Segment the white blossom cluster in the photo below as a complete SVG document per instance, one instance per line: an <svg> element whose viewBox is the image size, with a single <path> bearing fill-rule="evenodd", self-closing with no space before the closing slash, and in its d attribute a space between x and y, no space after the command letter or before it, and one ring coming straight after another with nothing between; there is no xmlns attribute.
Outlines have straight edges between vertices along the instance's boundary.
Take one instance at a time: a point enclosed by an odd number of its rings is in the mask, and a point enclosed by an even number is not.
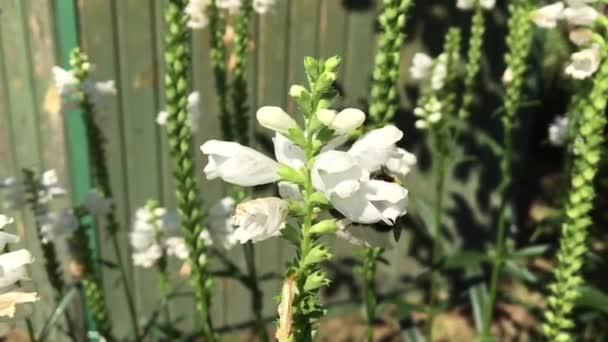
<svg viewBox="0 0 608 342"><path fill-rule="evenodd" d="M18 304L28 303L37 301L38 297L36 292L25 292L19 288L18 282L30 279L27 273L27 265L33 262L34 258L28 250L24 249L19 249L14 251L0 254L0 317L6 317L13 318L16 313ZM1 231L6 226L13 223L13 219L0 213L0 252L3 251L7 243L15 243L20 240L18 236Z"/></svg>
<svg viewBox="0 0 608 342"><path fill-rule="evenodd" d="M473 9L477 1L479 1L480 6L485 9L490 10L494 8L496 3L496 0L457 0L456 7L462 10L468 10Z"/></svg>
<svg viewBox="0 0 608 342"><path fill-rule="evenodd" d="M345 150L339 149L345 142L347 135L362 125L366 115L358 109L348 108L339 112L331 110L319 110L316 114L317 123L326 127L335 135L322 149L311 168L313 190L323 193L332 205L345 219L342 225L345 229L353 223L364 224L384 223L392 226L398 218L406 213L408 191L398 183L375 179L374 174L386 171L398 177L405 177L416 162L416 157L395 145L404 134L392 125L370 131ZM278 235L285 226L290 200L301 196L297 186L282 179L278 172L285 166L294 170L301 170L306 164L305 151L288 137L297 126L296 121L279 107L266 106L259 109L256 115L259 124L276 132L273 139L275 160L251 148L230 141L210 140L201 146L202 152L210 158L203 171L208 179L220 178L226 182L246 187L279 182L279 192L282 198L274 197L259 198L243 202L237 206L232 222L236 228L234 238L241 243L249 241L258 242ZM290 91L291 96L298 97L304 89L295 85Z"/></svg>
<svg viewBox="0 0 608 342"><path fill-rule="evenodd" d="M190 0L185 9L185 14L189 17L188 26L193 29L200 29L204 28L209 24L209 20L207 11L210 4L210 0ZM216 4L218 8L226 11L231 14L235 14L242 8L242 0L217 0ZM261 15L265 14L271 11L277 0L253 0L252 5L254 11Z"/></svg>
<svg viewBox="0 0 608 342"><path fill-rule="evenodd" d="M425 92L425 85L430 95L426 96L419 102L419 106L414 109L414 114L417 118L415 125L418 129L424 130L440 122L443 117L442 112L442 104L434 94L444 88L447 75L447 70L448 56L445 52L434 59L423 53L415 53L410 70L410 74L413 79L423 84L423 92Z"/></svg>
<svg viewBox="0 0 608 342"><path fill-rule="evenodd" d="M594 33L592 29L594 24L601 15L591 4L598 2L595 0L567 0L564 2L560 1L547 5L536 10L532 13L532 19L537 26L550 29L555 28L560 20L566 20L570 28L569 39L577 46L583 49L572 54L570 60L565 69L566 74L575 79L584 79L589 77L595 73L599 67L601 59L600 47L599 42L594 41Z"/></svg>
<svg viewBox="0 0 608 342"><path fill-rule="evenodd" d="M197 91L194 92L190 93L187 99L187 110L189 118L189 124L192 131L197 132L201 116L200 105L200 93ZM166 125L168 116L168 114L165 110L158 113L156 119L156 123L162 126Z"/></svg>
<svg viewBox="0 0 608 342"><path fill-rule="evenodd" d="M569 121L567 117L561 116L557 116L554 120L548 129L548 135L550 144L554 146L564 146L567 140L568 134L568 129Z"/></svg>
<svg viewBox="0 0 608 342"><path fill-rule="evenodd" d="M100 109L104 104L105 97L116 95L117 91L115 85L115 81L111 80L96 82L90 79L85 81L81 84L75 76L73 70L66 70L58 66L53 66L52 71L54 82L60 97L60 112L65 113L79 108L81 100L79 97L79 93L82 89L96 109ZM86 63L85 68L91 68L90 64Z"/></svg>
<svg viewBox="0 0 608 342"><path fill-rule="evenodd" d="M149 268L155 265L158 260L164 256L173 256L181 260L188 258L188 250L183 237L179 236L180 221L177 214L168 211L164 208L157 208L151 209L147 207L143 207L136 210L131 232L129 234L129 240L133 250L132 258L134 265Z"/></svg>

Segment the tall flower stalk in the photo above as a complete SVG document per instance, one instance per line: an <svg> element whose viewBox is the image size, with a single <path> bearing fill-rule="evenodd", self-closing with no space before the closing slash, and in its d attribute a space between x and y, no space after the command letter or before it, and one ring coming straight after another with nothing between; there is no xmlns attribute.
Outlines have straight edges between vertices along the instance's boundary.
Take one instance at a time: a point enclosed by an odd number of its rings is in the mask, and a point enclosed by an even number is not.
<svg viewBox="0 0 608 342"><path fill-rule="evenodd" d="M405 36L405 28L408 12L413 2L409 0L384 0L383 7L378 19L381 26L381 32L378 38L378 44L375 58L369 110L370 114L368 126L371 128L380 127L392 121L396 113L398 105L398 81L401 58L401 50ZM377 301L373 285L376 273L376 262L382 256L383 248L366 247L363 253L363 266L361 270L362 279L364 286L364 297L366 329L366 337L368 341L373 341L374 325Z"/></svg>
<svg viewBox="0 0 608 342"><path fill-rule="evenodd" d="M165 24L168 29L165 38L166 45L165 56L166 69L165 79L165 89L167 120L166 124L170 153L173 160L174 176L178 209L183 233L189 252L188 258L191 269L191 274L190 278L196 300L196 306L205 340L211 342L215 341L216 337L213 331L210 313L211 298L210 293L212 282L207 269L206 247L199 237L203 231L201 206L194 169L194 159L192 153L192 132L188 120L187 100L188 96L188 73L191 55L190 50L190 32L187 26L188 18L184 13L187 4L187 0L169 0L165 9Z"/></svg>
<svg viewBox="0 0 608 342"><path fill-rule="evenodd" d="M505 60L507 68L504 74L509 76L503 78L505 90L504 107L504 113L502 117L503 131L503 155L500 165L502 178L499 188L501 201L499 212L495 251L493 257L488 299L484 311L484 316L481 338L484 342L490 339L490 329L492 322L498 287L506 255L506 239L507 227L509 223L508 208L512 195L512 169L514 148L513 143L514 134L513 130L516 124L516 115L521 105L521 99L525 74L528 67L526 60L530 51L533 35L531 16L533 0L514 0L509 5L510 16L508 21L507 50Z"/></svg>
<svg viewBox="0 0 608 342"><path fill-rule="evenodd" d="M247 72L249 44L249 35L250 23L253 11L252 0L243 0L238 13L234 20L234 30L235 34L234 39L234 50L233 54L234 58L233 84L232 95L232 103L234 131L239 142L244 145L249 145L249 123L250 119L248 115L249 108L247 104L248 95Z"/></svg>
<svg viewBox="0 0 608 342"><path fill-rule="evenodd" d="M416 108L417 113L424 112L422 116L426 117L426 121L419 121L418 126L423 126L429 130L430 143L433 153L433 173L437 183L435 187L433 225L431 229L432 244L431 249L431 267L429 295L428 317L426 335L428 340L432 341L434 319L437 313L437 308L439 281L439 275L437 269L443 252L442 227L444 208L445 184L449 160L453 145L450 143L456 133L451 124L456 117L456 101L458 74L458 66L460 59L461 34L459 29L451 28L447 33L442 55L437 58L435 69L430 90L422 99L423 106ZM432 118L440 114L439 120ZM440 88L437 83L441 84ZM421 125L420 122L426 123Z"/></svg>
<svg viewBox="0 0 608 342"><path fill-rule="evenodd" d="M224 37L226 30L226 21L217 4L219 0L210 0L208 7L209 24L211 48L210 53L212 66L217 94L220 113L220 123L223 136L228 140L234 139L233 124L233 120L230 109L229 96L227 54L227 49L224 41Z"/></svg>
<svg viewBox="0 0 608 342"><path fill-rule="evenodd" d="M378 45L375 58L369 109L371 122L374 126L379 127L390 122L396 114L398 102L398 94L397 83L398 79L402 45L405 38L404 30L406 23L407 13L413 2L412 0L383 0L383 9L379 17L379 21L381 28L381 32L378 38Z"/></svg>
<svg viewBox="0 0 608 342"><path fill-rule="evenodd" d="M572 337L569 331L574 325L571 315L576 300L580 295L579 288L584 282L581 271L584 264L584 257L587 250L586 242L589 228L592 224L591 211L593 209L595 196L594 183L599 167L605 136L606 120L605 113L608 96L608 63L604 62L595 77L593 87L581 107L580 118L578 134L572 145L574 152L573 163L570 175L570 188L564 209L565 219L562 225L559 251L557 255L557 265L554 271L555 280L548 286L550 295L548 299L549 309L545 313L545 322L542 330L549 341L571 341ZM604 52L603 58L607 57Z"/></svg>
<svg viewBox="0 0 608 342"><path fill-rule="evenodd" d="M482 54L483 37L485 32L485 24L484 9L478 1L475 6L475 10L472 18L466 68L464 79L464 88L461 106L458 115L460 119L466 119L470 116L471 107L473 103L476 80L479 73Z"/></svg>
<svg viewBox="0 0 608 342"><path fill-rule="evenodd" d="M91 159L93 179L97 187L102 193L105 198L113 198L105 148L106 141L102 131L97 122L96 117L95 106L91 91L86 88L95 86L90 79L90 65L87 55L78 48L75 48L70 55L70 63L73 69L73 73L80 86L77 96L79 101L78 106L83 112L83 118L85 123L89 153ZM105 216L105 221L106 227L111 239L121 279L134 333L138 336L137 316L134 302L121 250L118 233L120 228L116 215L115 207L112 205L111 209Z"/></svg>

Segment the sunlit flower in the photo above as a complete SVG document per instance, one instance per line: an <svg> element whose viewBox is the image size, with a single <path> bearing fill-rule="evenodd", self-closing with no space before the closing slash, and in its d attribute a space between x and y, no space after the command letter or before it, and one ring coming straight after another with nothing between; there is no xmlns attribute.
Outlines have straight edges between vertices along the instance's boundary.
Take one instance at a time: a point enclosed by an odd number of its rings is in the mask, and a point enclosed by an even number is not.
<svg viewBox="0 0 608 342"><path fill-rule="evenodd" d="M278 162L289 166L297 170L304 166L305 154L304 150L303 150L281 134L277 133L273 139L274 150L276 158Z"/></svg>
<svg viewBox="0 0 608 342"><path fill-rule="evenodd" d="M222 178L226 182L242 186L251 186L270 183L279 179L277 162L255 150L237 143L217 140L209 140L201 146L201 151L205 154L209 156L209 160L204 169L205 174L208 179Z"/></svg>
<svg viewBox="0 0 608 342"><path fill-rule="evenodd" d="M551 124L548 129L549 142L555 146L564 146L567 140L568 134L568 117L558 116L554 120Z"/></svg>
<svg viewBox="0 0 608 342"><path fill-rule="evenodd" d="M557 21L562 18L564 9L564 4L561 2L556 2L556 3L542 7L532 12L532 19L537 26L544 28L555 28L557 25Z"/></svg>
<svg viewBox="0 0 608 342"><path fill-rule="evenodd" d="M410 74L414 80L423 80L427 78L430 74L432 70L433 64L433 59L428 55L424 53L415 53L410 70Z"/></svg>
<svg viewBox="0 0 608 342"><path fill-rule="evenodd" d="M6 253L0 254L0 289L15 284L17 281L29 279L26 266L34 261L34 258L30 252L25 249L20 249L15 251Z"/></svg>
<svg viewBox="0 0 608 342"><path fill-rule="evenodd" d="M190 0L186 6L185 13L189 19L187 24L190 28L195 29L200 29L204 28L208 25L209 21L206 11L209 1L207 0Z"/></svg>
<svg viewBox="0 0 608 342"><path fill-rule="evenodd" d="M149 268L155 265L158 260L162 257L162 250L160 246L156 244L153 244L142 250L138 250L132 254L133 262L134 265L146 268Z"/></svg>
<svg viewBox="0 0 608 342"><path fill-rule="evenodd" d="M167 252L167 256L173 256L181 260L185 260L188 256L189 252L183 237L170 237L165 240L165 245Z"/></svg>
<svg viewBox="0 0 608 342"><path fill-rule="evenodd" d="M336 135L340 135L347 134L360 127L364 123L365 119L365 113L358 109L352 108L348 108L343 110L336 114L330 124L325 124L334 131Z"/></svg>
<svg viewBox="0 0 608 342"><path fill-rule="evenodd" d="M505 84L505 85L509 83L513 80L513 72L511 68L509 67L507 68L506 68L503 74L501 79L503 84Z"/></svg>
<svg viewBox="0 0 608 342"><path fill-rule="evenodd" d="M298 126L294 119L281 108L276 106L264 106L259 109L256 113L256 118L260 125L264 127L283 134L288 134L289 130Z"/></svg>
<svg viewBox="0 0 608 342"><path fill-rule="evenodd" d="M570 4L570 6L564 10L563 14L565 19L572 25L591 26L597 18L598 13L593 7L582 4L581 5L577 1L575 5Z"/></svg>
<svg viewBox="0 0 608 342"><path fill-rule="evenodd" d="M477 0L457 0L457 5L456 3L457 8L461 9L462 10L469 10L473 8ZM484 8L489 10L494 8L496 0L479 0L480 6Z"/></svg>
<svg viewBox="0 0 608 342"><path fill-rule="evenodd" d="M370 131L355 142L348 151L348 154L356 158L358 162L362 167L371 172L379 170L382 165L386 164L396 151L396 143L402 139L403 133L396 127L392 125L388 125L384 127Z"/></svg>
<svg viewBox="0 0 608 342"><path fill-rule="evenodd" d="M69 71L57 66L53 66L52 71L55 86L61 99L61 111L63 112L71 110L75 108L75 103L77 100L77 96L79 88L79 83L72 71Z"/></svg>
<svg viewBox="0 0 608 342"><path fill-rule="evenodd" d="M99 190L93 189L88 192L84 200L83 205L91 215L98 216L104 215L108 214L111 210L113 202L111 198L105 198L103 194Z"/></svg>
<svg viewBox="0 0 608 342"><path fill-rule="evenodd" d="M234 233L234 238L241 243L245 243L249 241L257 242L280 235L280 231L285 227L285 220L288 213L288 202L279 198L273 197L255 199L240 203L237 207L233 219L233 223L237 228Z"/></svg>
<svg viewBox="0 0 608 342"><path fill-rule="evenodd" d="M601 56L600 55L599 47L595 46L587 49L582 50L571 55L570 62L565 69L565 73L575 79L584 79L594 74L597 70L599 68Z"/></svg>
<svg viewBox="0 0 608 342"><path fill-rule="evenodd" d="M443 89L447 75L447 68L448 58L447 54L441 54L437 59L433 68L431 76L431 88L434 90L439 90Z"/></svg>
<svg viewBox="0 0 608 342"><path fill-rule="evenodd" d="M311 172L313 185L317 190L323 192L328 196L336 195L340 198L349 197L360 188L361 183L370 180L370 172L359 165L357 158L346 152L338 151L327 151L318 156Z"/></svg>
<svg viewBox="0 0 608 342"><path fill-rule="evenodd" d="M570 31L569 36L570 41L575 44L575 45L580 46L586 45L592 41L593 37L593 31L587 28L583 28L581 27L582 28L577 28Z"/></svg>
<svg viewBox="0 0 608 342"><path fill-rule="evenodd" d="M29 303L39 300L36 292L8 291L10 292L0 293L0 317L6 317L13 318L15 314L17 304Z"/></svg>

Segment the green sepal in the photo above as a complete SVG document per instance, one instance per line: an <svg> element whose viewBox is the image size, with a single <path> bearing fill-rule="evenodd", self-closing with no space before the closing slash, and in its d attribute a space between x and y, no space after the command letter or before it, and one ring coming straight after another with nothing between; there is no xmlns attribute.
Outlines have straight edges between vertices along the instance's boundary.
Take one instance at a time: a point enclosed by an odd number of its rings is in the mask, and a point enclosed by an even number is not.
<svg viewBox="0 0 608 342"><path fill-rule="evenodd" d="M300 171L294 169L286 165L281 164L278 169L278 174L281 180L284 181L300 185L304 185L306 181L305 175Z"/></svg>
<svg viewBox="0 0 608 342"><path fill-rule="evenodd" d="M332 256L328 251L327 247L323 245L317 245L312 248L304 257L303 262L303 268L312 265L317 264L326 260L330 259Z"/></svg>
<svg viewBox="0 0 608 342"><path fill-rule="evenodd" d="M308 276L306 279L304 286L304 290L308 292L310 292L319 289L320 287L327 286L330 282L330 281L323 272L319 271L316 271Z"/></svg>
<svg viewBox="0 0 608 342"><path fill-rule="evenodd" d="M333 234L338 230L338 226L336 220L334 219L327 219L319 222L312 226L310 231L312 234L321 235Z"/></svg>

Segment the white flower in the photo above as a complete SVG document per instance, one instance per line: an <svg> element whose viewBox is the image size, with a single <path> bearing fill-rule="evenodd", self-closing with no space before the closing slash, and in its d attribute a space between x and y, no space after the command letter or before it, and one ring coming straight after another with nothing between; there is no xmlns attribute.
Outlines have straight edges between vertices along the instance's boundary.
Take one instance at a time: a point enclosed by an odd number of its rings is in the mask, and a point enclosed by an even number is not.
<svg viewBox="0 0 608 342"><path fill-rule="evenodd" d="M143 250L139 250L132 254L133 261L134 265L142 267L147 268L154 266L158 259L162 258L162 250L160 246L156 244L153 244Z"/></svg>
<svg viewBox="0 0 608 342"><path fill-rule="evenodd" d="M511 82L513 79L513 72L511 68L509 67L507 68L506 68L502 76L502 80L503 84L507 84Z"/></svg>
<svg viewBox="0 0 608 342"><path fill-rule="evenodd" d="M25 205L26 201L25 194L26 196L25 186L22 182L13 177L7 177L9 178L0 179L0 187L3 191L3 204L6 209L16 210L21 209Z"/></svg>
<svg viewBox="0 0 608 342"><path fill-rule="evenodd" d="M397 148L393 153L390 159L386 162L386 166L389 171L393 174L400 178L403 178L409 174L411 170L417 163L417 159L415 155L401 148Z"/></svg>
<svg viewBox="0 0 608 342"><path fill-rule="evenodd" d="M558 146L562 146L566 143L567 139L568 127L568 117L559 116L554 119L548 130L549 139L550 145Z"/></svg>
<svg viewBox="0 0 608 342"><path fill-rule="evenodd" d="M276 0L253 0L253 9L259 14L265 14L268 12L275 6Z"/></svg>
<svg viewBox="0 0 608 342"><path fill-rule="evenodd" d="M237 12L241 7L242 5L241 0L217 0L216 3L217 3L217 7L223 9L228 10L229 13L233 14Z"/></svg>
<svg viewBox="0 0 608 342"><path fill-rule="evenodd" d="M257 242L280 235L280 230L285 227L285 220L288 213L288 202L279 198L273 197L265 197L252 200L241 203L237 206L233 219L234 224L237 228L234 233L235 239L241 243L245 243L249 241Z"/></svg>
<svg viewBox="0 0 608 342"><path fill-rule="evenodd" d="M55 170L47 170L41 175L40 184L42 189L39 194L39 199L41 203L45 203L51 200L52 198L66 194L66 190L59 185L59 181Z"/></svg>
<svg viewBox="0 0 608 342"><path fill-rule="evenodd" d="M341 198L349 197L358 190L362 182L369 180L370 175L369 171L360 166L356 157L346 152L338 151L327 151L319 155L316 160L311 173L313 185L318 191L321 191L328 196L337 195Z"/></svg>
<svg viewBox="0 0 608 342"><path fill-rule="evenodd" d="M544 28L555 28L557 25L557 21L563 16L564 6L563 2L556 2L556 3L542 7L532 12L532 19L537 26Z"/></svg>
<svg viewBox="0 0 608 342"><path fill-rule="evenodd" d="M597 18L598 13L593 7L585 5L572 5L565 9L563 13L566 20L572 25L591 26Z"/></svg>
<svg viewBox="0 0 608 342"><path fill-rule="evenodd" d="M84 200L83 205L91 215L98 216L104 215L108 214L111 210L113 202L111 198L105 198L103 194L99 190L93 189L88 192Z"/></svg>
<svg viewBox="0 0 608 342"><path fill-rule="evenodd" d="M417 80L421 80L426 79L430 75L433 65L433 59L428 55L424 53L415 53L410 69L410 73L413 79Z"/></svg>
<svg viewBox="0 0 608 342"><path fill-rule="evenodd" d="M336 117L337 113L335 110L327 109L321 109L316 112L316 116L319 121L326 126L328 126L332 124Z"/></svg>
<svg viewBox="0 0 608 342"><path fill-rule="evenodd" d="M271 183L279 179L278 173L278 168L279 164L270 158L253 149L234 142L221 141L217 140L211 140L204 143L201 147L201 151L205 154L209 156L209 161L204 170L207 179L214 179L220 177L226 182L242 186L253 186L262 184Z"/></svg>
<svg viewBox="0 0 608 342"><path fill-rule="evenodd" d="M13 318L15 314L16 310L16 305L19 304L33 302L39 300L36 292L9 291L4 293L0 294L0 317L6 317Z"/></svg>
<svg viewBox="0 0 608 342"><path fill-rule="evenodd" d="M0 254L0 288L10 286L16 283L17 281L29 279L27 272L26 265L32 263L34 259L31 253L25 249L21 249L12 252Z"/></svg>
<svg viewBox="0 0 608 342"><path fill-rule="evenodd" d="M371 172L377 171L383 165L392 157L396 149L395 144L402 139L403 134L399 129L392 125L388 125L381 128L372 130L356 141L349 150L348 154L354 157L362 167Z"/></svg>
<svg viewBox="0 0 608 342"><path fill-rule="evenodd" d="M72 100L78 91L78 80L74 74L71 70L69 71L55 65L52 70L53 75L53 79L55 82L55 86L60 96L67 99Z"/></svg>
<svg viewBox="0 0 608 342"><path fill-rule="evenodd" d="M349 133L354 130L358 128L363 124L365 120L365 116L364 112L358 109L352 108L348 108L339 112L334 118L331 123L326 125L334 131L336 135L343 135Z"/></svg>
<svg viewBox="0 0 608 342"><path fill-rule="evenodd" d="M190 0L186 6L185 13L189 18L187 25L193 29L202 29L208 25L209 21L206 11L208 4L208 0Z"/></svg>
<svg viewBox="0 0 608 342"><path fill-rule="evenodd" d="M565 73L575 79L584 79L592 75L596 72L599 67L601 58L599 49L596 45L592 47L587 49L582 50L571 55L570 62L565 69Z"/></svg>
<svg viewBox="0 0 608 342"><path fill-rule="evenodd" d="M578 46L582 46L587 44L591 42L593 37L593 31L587 28L578 28L571 30L569 34L569 38L572 43Z"/></svg>
<svg viewBox="0 0 608 342"><path fill-rule="evenodd" d="M189 119L189 125L192 131L196 132L198 129L201 116L200 105L200 92L196 91L189 94L187 101L187 108ZM168 113L165 111L160 111L156 117L156 123L162 126L166 125L168 118Z"/></svg>
<svg viewBox="0 0 608 342"><path fill-rule="evenodd" d="M390 240L391 232L382 232L375 230L372 226L368 226L354 223L347 219L337 220L338 229L336 232L337 236L357 246L370 248L375 247L380 247L386 249L393 248Z"/></svg>
<svg viewBox="0 0 608 342"><path fill-rule="evenodd" d="M40 225L40 231L42 238L42 243L46 244L62 236L69 235L78 229L79 222L71 210L65 209L59 213L53 212L46 215L37 217Z"/></svg>
<svg viewBox="0 0 608 342"><path fill-rule="evenodd" d="M185 260L188 257L189 253L187 246L186 246L184 238L180 237L170 237L165 240L165 245L167 252L167 256L173 256L181 260Z"/></svg>
<svg viewBox="0 0 608 342"><path fill-rule="evenodd" d="M432 72L431 79L431 86L433 90L441 90L445 86L445 82L447 75L447 70L448 56L444 53L438 57Z"/></svg>
<svg viewBox="0 0 608 342"><path fill-rule="evenodd" d="M304 166L305 156L305 152L298 146L284 136L279 133L276 133L273 139L274 150L277 161L281 163L289 166L297 170Z"/></svg>
<svg viewBox="0 0 608 342"><path fill-rule="evenodd" d="M11 217L5 216L7 215L0 214L0 229L2 229L6 226L13 223L14 221L15 220Z"/></svg>
<svg viewBox="0 0 608 342"><path fill-rule="evenodd" d="M232 216L235 211L235 207L236 203L232 197L224 197L209 209L206 221L208 229L202 232L207 234L208 240L212 241L213 245L221 247L225 250L229 250L238 242L234 236L234 228L232 224ZM203 237L204 241L207 237Z"/></svg>
<svg viewBox="0 0 608 342"><path fill-rule="evenodd" d="M368 224L375 223L382 221L390 225L399 217L406 213L407 197L407 190L397 184L370 179L370 174L378 170L400 153L395 144L404 134L394 126L387 126L382 128L371 131L352 145L348 152L328 151L321 153L317 158L311 172L313 185L316 190L324 193L328 198L336 210L352 221Z"/></svg>
<svg viewBox="0 0 608 342"><path fill-rule="evenodd" d="M4 249L7 243L15 243L19 241L20 240L19 236L13 234L7 233L0 231L0 250ZM0 214L0 230L4 228L5 226L13 223L14 222L13 218Z"/></svg>
<svg viewBox="0 0 608 342"><path fill-rule="evenodd" d="M281 108L276 106L264 106L259 109L256 113L256 117L261 126L283 134L288 134L289 129L297 127L297 124L295 120Z"/></svg>
<svg viewBox="0 0 608 342"><path fill-rule="evenodd" d="M456 3L457 8L461 9L462 10L469 10L473 8L476 2L476 0L457 0L457 5ZM486 9L493 9L495 5L495 0L480 0L480 6Z"/></svg>
<svg viewBox="0 0 608 342"><path fill-rule="evenodd" d="M355 222L367 224L376 223L382 221L389 225L393 225L397 218L406 214L407 201L408 191L404 188L397 184L378 180L371 180L366 182L362 182L358 190L347 197L332 196L331 202L337 210L347 218Z"/></svg>

